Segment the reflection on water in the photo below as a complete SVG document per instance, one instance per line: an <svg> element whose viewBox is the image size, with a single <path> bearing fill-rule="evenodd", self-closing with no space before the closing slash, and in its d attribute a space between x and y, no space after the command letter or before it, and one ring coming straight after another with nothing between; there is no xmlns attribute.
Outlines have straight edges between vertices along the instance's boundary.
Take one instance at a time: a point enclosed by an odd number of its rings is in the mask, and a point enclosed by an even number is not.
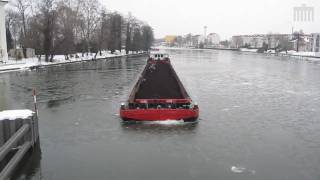
<svg viewBox="0 0 320 180"><path fill-rule="evenodd" d="M10 99L9 101L10 97L9 95L10 89L9 91L10 87L10 80L9 75L5 74L0 75L0 111L5 110L6 110L6 108L10 106Z"/></svg>
<svg viewBox="0 0 320 180"><path fill-rule="evenodd" d="M62 104L71 103L75 101L76 100L72 97L74 96L70 96L66 97L58 99L51 99L47 102L48 108L51 108L59 106Z"/></svg>
<svg viewBox="0 0 320 180"><path fill-rule="evenodd" d="M39 144L36 144L33 149L29 151L27 155L22 161L23 163L16 169L18 169L14 174L11 179L12 180L28 180L35 179L39 180L42 179L41 174L41 149ZM28 155L32 154L31 155L31 156Z"/></svg>

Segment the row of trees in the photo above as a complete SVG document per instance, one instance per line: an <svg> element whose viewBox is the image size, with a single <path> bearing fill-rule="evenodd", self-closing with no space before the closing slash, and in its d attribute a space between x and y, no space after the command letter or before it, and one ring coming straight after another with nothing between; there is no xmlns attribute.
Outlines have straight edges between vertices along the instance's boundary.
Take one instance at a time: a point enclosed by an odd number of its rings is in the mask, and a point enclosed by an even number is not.
<svg viewBox="0 0 320 180"><path fill-rule="evenodd" d="M12 0L7 11L6 22L8 45L9 48L31 48L35 49L37 55L45 54L45 61L52 61L54 56L58 54L63 55L68 59L69 55L81 51L83 55L90 52L98 54L104 50L108 50L114 52L125 48L126 52L133 51L138 51L142 50L147 51L151 46L154 40L153 29L147 24L130 15L124 16L116 12L110 12L97 0Z"/></svg>

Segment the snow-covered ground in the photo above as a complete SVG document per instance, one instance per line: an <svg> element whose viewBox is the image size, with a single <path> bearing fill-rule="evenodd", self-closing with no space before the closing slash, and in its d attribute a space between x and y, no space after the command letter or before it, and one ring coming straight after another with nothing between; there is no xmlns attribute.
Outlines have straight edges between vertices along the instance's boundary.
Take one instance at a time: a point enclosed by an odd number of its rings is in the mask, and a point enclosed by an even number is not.
<svg viewBox="0 0 320 180"><path fill-rule="evenodd" d="M300 52L292 51L288 51L287 54L289 55L298 56L313 57L320 57L320 53L318 52ZM281 54L286 54L286 52L281 52Z"/></svg>
<svg viewBox="0 0 320 180"><path fill-rule="evenodd" d="M242 52L256 52L254 53L258 52L258 49L253 49L243 48L238 49Z"/></svg>
<svg viewBox="0 0 320 180"><path fill-rule="evenodd" d="M0 121L5 120L11 120L22 119L26 119L32 116L34 112L30 110L9 110L5 111L0 111Z"/></svg>
<svg viewBox="0 0 320 180"><path fill-rule="evenodd" d="M8 72L13 71L19 71L28 70L33 67L42 66L46 66L62 64L77 62L93 60L95 59L95 54L93 53L85 54L83 58L81 53L77 53L78 58L74 57L68 59L70 60L65 60L65 56L63 55L58 55L54 56L53 61L54 62L45 62L44 60L44 56L41 57L43 57L40 61L37 57L19 60L18 61L11 59L4 64L0 64L0 73ZM127 55L124 51L116 51L116 52L112 54L108 51L104 51L101 56L99 53L96 58L97 59L103 59L113 57L119 57ZM137 54L132 52L131 52L128 54ZM142 52L137 52L140 53Z"/></svg>

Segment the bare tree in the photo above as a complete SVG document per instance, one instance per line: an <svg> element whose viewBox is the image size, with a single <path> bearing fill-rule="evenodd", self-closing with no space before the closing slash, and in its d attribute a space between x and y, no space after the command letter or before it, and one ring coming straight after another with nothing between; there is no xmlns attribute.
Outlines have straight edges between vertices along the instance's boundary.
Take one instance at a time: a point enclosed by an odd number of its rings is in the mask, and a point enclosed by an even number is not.
<svg viewBox="0 0 320 180"><path fill-rule="evenodd" d="M266 35L268 47L268 49L275 48L272 46L274 39L272 38L273 36L272 32L271 31L270 33L269 33Z"/></svg>
<svg viewBox="0 0 320 180"><path fill-rule="evenodd" d="M305 36L303 31L301 30L299 31L297 31L293 33L293 40L296 41L295 47L297 52L299 52L300 48L304 46L305 46L304 36Z"/></svg>
<svg viewBox="0 0 320 180"><path fill-rule="evenodd" d="M76 24L76 11L72 10L70 6L64 2L60 2L58 6L57 7L57 26L55 49L56 53L65 55L65 59L69 61L69 54L75 53L75 37L74 32Z"/></svg>
<svg viewBox="0 0 320 180"><path fill-rule="evenodd" d="M290 41L290 38L287 36L282 36L279 38L278 49L277 47L278 51L284 51L288 52L287 51L292 49L292 45Z"/></svg>
<svg viewBox="0 0 320 180"><path fill-rule="evenodd" d="M103 9L102 10L100 14L100 21L99 19L100 24L98 28L97 29L96 35L97 39L97 46L98 50L100 53L101 56L102 54L101 50L107 50L108 48L108 43L110 35L110 19L109 14L105 11L107 10Z"/></svg>
<svg viewBox="0 0 320 180"><path fill-rule="evenodd" d="M86 42L87 52L90 52L90 43L91 37L93 33L96 29L99 23L99 10L100 4L98 0L87 0L82 2L80 11L82 19L80 22L80 25L82 29L82 37L85 42Z"/></svg>
<svg viewBox="0 0 320 180"><path fill-rule="evenodd" d="M27 36L33 37L27 42L29 47L35 49L35 52L39 59L41 60L41 56L44 52L43 46L44 40L43 36L44 38L42 23L43 23L42 16L41 14L37 14L30 18L29 23L29 35Z"/></svg>
<svg viewBox="0 0 320 180"><path fill-rule="evenodd" d="M133 51L138 51L142 49L142 44L143 42L140 28L138 27L137 27L132 31L134 31L133 34L133 40L132 47Z"/></svg>
<svg viewBox="0 0 320 180"><path fill-rule="evenodd" d="M128 52L132 50L132 28L134 25L134 19L131 14L132 13L129 13L127 18L126 21L127 21L126 24L126 40L125 47L126 45L125 51L126 49L126 54L130 53Z"/></svg>
<svg viewBox="0 0 320 180"><path fill-rule="evenodd" d="M41 21L42 26L43 40L43 50L45 57L45 61L51 61L53 60L54 52L53 48L54 46L53 41L54 43L54 33L56 26L57 13L56 12L54 8L54 4L55 0L42 0L40 6L40 14L42 18L42 23ZM49 58L50 56L50 60Z"/></svg>
<svg viewBox="0 0 320 180"><path fill-rule="evenodd" d="M10 2L12 3L12 6L16 8L18 13L21 20L22 31L20 32L22 33L21 36L22 37L21 42L22 47L25 48L26 46L26 42L25 44L26 39L27 29L27 12L31 5L31 2L28 0L15 0Z"/></svg>
<svg viewBox="0 0 320 180"><path fill-rule="evenodd" d="M230 42L227 40L223 40L225 41L222 41L218 44L220 44L225 48L229 48L230 46Z"/></svg>
<svg viewBox="0 0 320 180"><path fill-rule="evenodd" d="M142 28L142 50L147 51L151 48L152 45L154 40L154 36L153 29L148 25L143 25ZM181 39L181 43L182 45L182 41ZM182 37L181 38L182 40Z"/></svg>
<svg viewBox="0 0 320 180"><path fill-rule="evenodd" d="M153 42L153 30L148 25L144 25L144 23L140 21L129 13L128 18L127 16L125 26L126 33L125 31L126 41L125 39L126 53L130 51L137 51L145 49L149 49L150 47Z"/></svg>
<svg viewBox="0 0 320 180"><path fill-rule="evenodd" d="M234 36L232 39L233 43L235 47L235 48L239 48L243 46L243 38L240 36Z"/></svg>
<svg viewBox="0 0 320 180"><path fill-rule="evenodd" d="M114 50L121 50L122 42L122 38L121 40L122 34L122 16L119 14L115 12L115 13L110 14L110 32L109 47L112 53L116 51Z"/></svg>
<svg viewBox="0 0 320 180"><path fill-rule="evenodd" d="M19 41L22 48L30 47L35 49L37 55L45 54L45 61L52 61L54 55L58 54L65 55L66 59L69 59L69 55L76 52L91 52L100 53L104 50L111 50L112 52L122 49L122 45L126 44L127 53L131 50L139 50L143 49L147 50L151 45L153 40L153 32L151 28L132 16L125 21L124 17L120 14L116 12L108 12L99 2L99 0L12 0L11 9L7 10L6 25L12 35L14 43L14 48Z"/></svg>
<svg viewBox="0 0 320 180"><path fill-rule="evenodd" d="M19 14L15 11L11 9L8 9L6 13L6 26L10 31L12 35L13 41L13 48L16 49L17 47L18 37L19 39L20 25Z"/></svg>

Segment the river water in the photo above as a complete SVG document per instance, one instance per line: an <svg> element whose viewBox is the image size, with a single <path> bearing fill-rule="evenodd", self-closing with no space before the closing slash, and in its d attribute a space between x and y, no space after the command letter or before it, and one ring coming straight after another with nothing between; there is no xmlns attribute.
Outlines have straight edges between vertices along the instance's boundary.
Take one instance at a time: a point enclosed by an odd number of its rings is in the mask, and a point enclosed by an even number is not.
<svg viewBox="0 0 320 180"><path fill-rule="evenodd" d="M100 180L104 179L133 180L187 180L191 179L218 180L284 180L311 180L320 179L320 63L294 59L239 52L204 50L170 50L170 54L174 68L193 99L198 102L201 112L199 124L186 124L179 122L174 122L147 124L123 124L119 118L119 104L125 101L132 87L146 63L146 57L121 58L68 65L28 72L16 72L0 74L0 109L32 108L32 88L37 87L39 101L40 131L41 150L36 151L30 161L22 166L13 179L52 180L76 179L81 180Z"/></svg>

